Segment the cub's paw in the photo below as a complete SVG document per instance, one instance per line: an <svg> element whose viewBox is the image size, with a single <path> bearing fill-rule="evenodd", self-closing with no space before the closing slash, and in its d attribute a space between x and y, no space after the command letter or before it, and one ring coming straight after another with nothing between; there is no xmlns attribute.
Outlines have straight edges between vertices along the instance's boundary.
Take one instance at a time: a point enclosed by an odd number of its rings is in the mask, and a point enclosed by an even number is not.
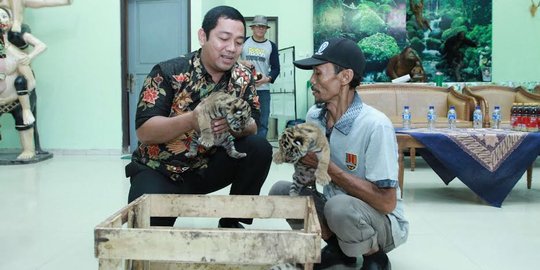
<svg viewBox="0 0 540 270"><path fill-rule="evenodd" d="M327 172L325 171L320 170L316 170L315 172L316 182L321 185L326 185L330 183L331 179L331 178Z"/></svg>
<svg viewBox="0 0 540 270"><path fill-rule="evenodd" d="M201 137L199 140L199 144L206 148L209 148L213 146L214 144L214 140L213 138L209 138Z"/></svg>

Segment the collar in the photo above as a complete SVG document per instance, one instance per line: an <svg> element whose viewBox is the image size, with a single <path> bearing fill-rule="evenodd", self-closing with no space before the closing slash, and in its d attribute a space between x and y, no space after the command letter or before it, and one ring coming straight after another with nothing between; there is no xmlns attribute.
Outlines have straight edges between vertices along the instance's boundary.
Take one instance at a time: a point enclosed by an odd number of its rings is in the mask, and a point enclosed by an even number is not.
<svg viewBox="0 0 540 270"><path fill-rule="evenodd" d="M213 82L212 76L208 72L202 63L201 54L202 49L200 49L196 51L197 52L193 55L192 62L193 69L194 75L194 77L198 80L204 79L209 82ZM234 63L236 64L229 70L224 73L218 84L220 84L226 81L228 82L231 77L232 70L238 67L238 63Z"/></svg>
<svg viewBox="0 0 540 270"><path fill-rule="evenodd" d="M355 91L355 95L353 101L345 113L338 121L334 126L334 129L336 129L345 135L348 135L350 131L355 120L360 113L363 107L363 103L359 95Z"/></svg>

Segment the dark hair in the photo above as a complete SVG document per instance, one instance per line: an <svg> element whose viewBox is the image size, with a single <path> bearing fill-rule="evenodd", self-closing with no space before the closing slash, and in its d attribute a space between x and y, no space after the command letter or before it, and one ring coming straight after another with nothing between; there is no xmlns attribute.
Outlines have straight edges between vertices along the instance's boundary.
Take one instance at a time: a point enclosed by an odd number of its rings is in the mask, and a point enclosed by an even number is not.
<svg viewBox="0 0 540 270"><path fill-rule="evenodd" d="M350 88L356 88L360 83L362 79L361 77L359 78L356 77L358 76L354 76L352 80L349 83ZM342 71L346 69L346 68L340 66L336 64L333 64L334 68L335 75Z"/></svg>
<svg viewBox="0 0 540 270"><path fill-rule="evenodd" d="M246 34L246 25L245 20L242 14L236 9L232 7L228 6L219 6L213 8L207 12L203 19L202 28L204 31L208 40L210 31L214 29L217 25L217 21L221 18L223 18L240 21L243 23L244 29L244 37Z"/></svg>

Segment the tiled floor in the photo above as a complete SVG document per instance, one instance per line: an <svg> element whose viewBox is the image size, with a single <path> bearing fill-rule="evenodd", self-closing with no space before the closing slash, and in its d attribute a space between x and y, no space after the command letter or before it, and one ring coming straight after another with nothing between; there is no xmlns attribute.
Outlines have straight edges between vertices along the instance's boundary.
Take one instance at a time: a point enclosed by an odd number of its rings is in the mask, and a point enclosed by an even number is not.
<svg viewBox="0 0 540 270"><path fill-rule="evenodd" d="M125 205L129 185L123 174L123 167L128 162L119 156L81 155L74 156L56 154L54 158L37 164L25 165L0 166L0 270L60 270L65 269L94 270L99 267L94 255L93 228L100 222ZM405 192L406 212L411 224L411 231L408 242L389 254L394 270L410 269L419 270L481 270L538 269L538 253L540 246L539 222L540 218L540 162L537 160L533 177L533 188L528 191L522 177L500 209L486 205L457 179L447 186L420 160L415 172L407 170L405 174ZM266 194L275 181L289 178L293 168L288 165L274 165L261 194ZM252 226L285 228L285 221L256 221ZM226 194L227 190L221 190L219 194ZM185 225L192 221L184 220ZM211 220L202 222L215 223Z"/></svg>

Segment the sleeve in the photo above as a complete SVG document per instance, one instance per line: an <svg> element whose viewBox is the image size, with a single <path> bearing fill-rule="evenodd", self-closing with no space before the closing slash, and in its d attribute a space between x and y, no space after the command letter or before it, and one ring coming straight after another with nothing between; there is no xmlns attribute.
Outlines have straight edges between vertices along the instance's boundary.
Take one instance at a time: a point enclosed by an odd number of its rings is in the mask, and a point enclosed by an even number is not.
<svg viewBox="0 0 540 270"><path fill-rule="evenodd" d="M137 129L149 119L155 116L169 116L170 114L174 93L170 83L170 76L163 73L160 64L154 66L144 81L139 98L135 120L135 128Z"/></svg>
<svg viewBox="0 0 540 270"><path fill-rule="evenodd" d="M374 183L381 188L390 188L398 186L397 176L398 172L398 158L397 143L394 129L391 125L383 123L377 123L370 135L370 140L366 150L366 178Z"/></svg>
<svg viewBox="0 0 540 270"><path fill-rule="evenodd" d="M277 45L273 42L271 42L272 48L272 52L271 52L269 61L270 63L270 71L269 75L271 79L270 83L274 83L274 82L279 75L280 73L279 53L278 52Z"/></svg>
<svg viewBox="0 0 540 270"><path fill-rule="evenodd" d="M247 100L250 105L251 109L251 116L255 121L258 128L260 127L260 108L259 97L258 97L255 85L255 81L253 76L250 76L250 82L247 87L248 89L245 93L250 93L249 96Z"/></svg>

